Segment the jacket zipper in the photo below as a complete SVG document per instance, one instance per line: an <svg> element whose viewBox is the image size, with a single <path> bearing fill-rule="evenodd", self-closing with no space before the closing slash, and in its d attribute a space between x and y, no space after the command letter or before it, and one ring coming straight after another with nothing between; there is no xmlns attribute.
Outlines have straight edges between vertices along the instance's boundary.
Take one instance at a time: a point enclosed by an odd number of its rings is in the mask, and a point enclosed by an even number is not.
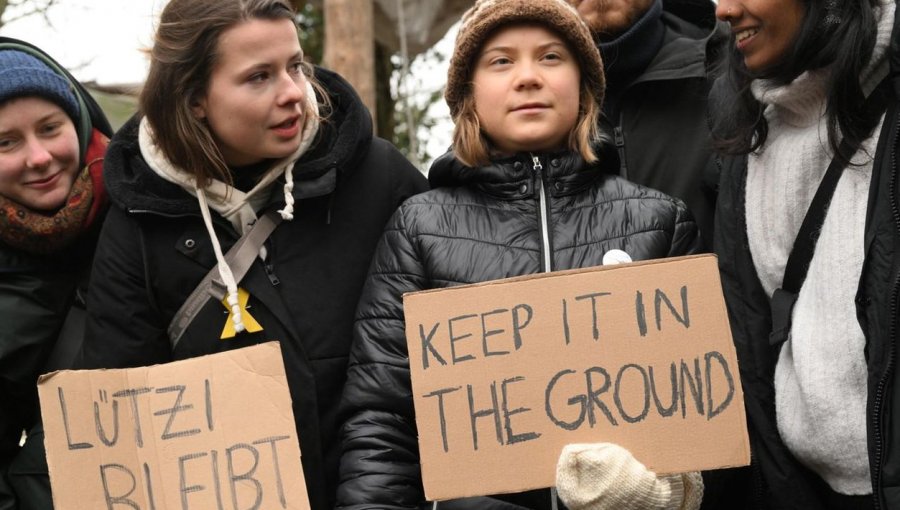
<svg viewBox="0 0 900 510"><path fill-rule="evenodd" d="M626 160L625 141L624 133L621 124L621 117L620 119L620 123L614 127L613 131L614 133L614 141L620 161L620 176L624 178L628 179L628 168Z"/></svg>
<svg viewBox="0 0 900 510"><path fill-rule="evenodd" d="M873 420L876 432L875 443L875 458L874 467L876 471L872 473L874 509L881 509L882 471L884 440L882 417L884 395L888 381L891 377L894 368L896 353L892 339L896 337L897 331L897 318L895 314L891 319L890 334L888 344L888 359L884 373L877 386L873 408ZM896 229L900 233L900 209L897 204L896 189L898 184L897 179L897 146L900 141L900 135L896 135L891 153L891 181L889 191L890 202ZM891 295L889 310L895 310L900 296L900 274L894 280Z"/></svg>
<svg viewBox="0 0 900 510"><path fill-rule="evenodd" d="M882 416L883 402L886 385L893 371L896 356L893 344L890 345L888 359L884 374L879 382L876 392L873 408L873 419L876 425L875 452L875 473L873 473L874 488L874 506L876 510L881 508L882 471L884 441L882 428ZM894 280L890 303L891 310L896 309L898 301L898 294L900 290L900 276ZM895 338L897 333L897 315L891 318L890 338ZM897 210L894 205L895 215Z"/></svg>
<svg viewBox="0 0 900 510"><path fill-rule="evenodd" d="M550 214L543 177L543 167L537 155L530 154L532 161L532 165L535 175L535 192L539 201L539 210L538 214L541 227L542 253L542 272L548 272L552 271L551 254L551 247L549 229L549 216ZM558 495L555 487L550 487L551 510L558 510L557 499Z"/></svg>
<svg viewBox="0 0 900 510"><path fill-rule="evenodd" d="M538 156L531 154L532 162L532 166L535 176L535 195L539 202L538 220L541 226L542 256L542 272L549 272L552 270L551 257L551 248L549 232L549 210L545 187L543 180L543 166ZM557 496L555 488L550 489L551 494L552 508L556 509L556 498ZM432 510L438 510L438 502L432 502Z"/></svg>
<svg viewBox="0 0 900 510"><path fill-rule="evenodd" d="M275 273L273 265L268 262L264 262L264 266L266 274L272 286L277 286L280 284L280 280Z"/></svg>
<svg viewBox="0 0 900 510"><path fill-rule="evenodd" d="M764 481L761 468L755 458L753 448L751 448L750 455L750 475L755 497L754 503L752 507L757 510L766 510L765 503L765 499ZM747 156L743 156L743 170L740 176L741 189L739 210L743 212L742 224L746 230L746 183L748 172L748 163ZM721 174L723 167L722 162L720 158L716 158L720 173ZM743 235L743 243L747 244L746 234ZM736 253L731 253L732 257L736 257ZM733 160L731 163L735 164Z"/></svg>
<svg viewBox="0 0 900 510"><path fill-rule="evenodd" d="M546 194L546 190L543 181L543 167L538 157L531 153L532 164L535 175L535 192L539 202L539 220L541 227L542 253L542 272L552 272L551 251L549 229L549 209Z"/></svg>

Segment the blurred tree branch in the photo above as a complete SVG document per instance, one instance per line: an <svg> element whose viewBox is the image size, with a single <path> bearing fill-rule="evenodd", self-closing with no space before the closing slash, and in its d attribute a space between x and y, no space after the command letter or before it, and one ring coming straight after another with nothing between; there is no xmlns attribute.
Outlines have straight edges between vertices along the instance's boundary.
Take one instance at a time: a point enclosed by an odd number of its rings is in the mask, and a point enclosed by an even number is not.
<svg viewBox="0 0 900 510"><path fill-rule="evenodd" d="M8 23L27 17L38 15L42 16L47 24L52 26L47 13L56 4L58 0L0 0L0 27ZM12 13L9 17L7 13Z"/></svg>

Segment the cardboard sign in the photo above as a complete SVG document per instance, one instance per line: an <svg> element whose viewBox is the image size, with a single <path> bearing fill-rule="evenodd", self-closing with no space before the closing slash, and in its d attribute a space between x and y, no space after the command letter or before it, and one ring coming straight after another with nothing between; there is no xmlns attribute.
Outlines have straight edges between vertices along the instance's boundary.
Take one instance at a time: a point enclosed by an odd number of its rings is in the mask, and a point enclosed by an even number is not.
<svg viewBox="0 0 900 510"><path fill-rule="evenodd" d="M704 255L523 277L404 295L404 306L424 487L429 500L515 492L555 485L555 466L564 444L610 441L628 448L637 459L659 474L737 466L749 464L749 447L738 368L714 255Z"/></svg>
<svg viewBox="0 0 900 510"><path fill-rule="evenodd" d="M271 342L242 349L155 366L113 370L61 371L42 376L38 384L54 505L57 510L78 509L125 509L138 510L255 508L278 509L309 509L290 397L279 343Z"/></svg>

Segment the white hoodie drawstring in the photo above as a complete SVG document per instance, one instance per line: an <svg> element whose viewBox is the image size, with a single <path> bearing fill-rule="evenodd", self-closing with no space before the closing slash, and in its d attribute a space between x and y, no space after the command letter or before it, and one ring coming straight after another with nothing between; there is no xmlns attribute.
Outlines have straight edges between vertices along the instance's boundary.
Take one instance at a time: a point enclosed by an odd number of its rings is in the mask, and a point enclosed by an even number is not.
<svg viewBox="0 0 900 510"><path fill-rule="evenodd" d="M319 127L318 118L318 106L314 88L308 79L306 85L307 109L307 113L305 122L303 128L303 138L297 152L299 158L312 144ZM295 200L293 194L294 185L293 174L293 160L284 170L285 183L283 187L283 191L285 203L285 207L278 211L284 220L290 221L293 220L294 206Z"/></svg>
<svg viewBox="0 0 900 510"><path fill-rule="evenodd" d="M292 173L293 165L289 165L284 171L285 183L283 189L284 191L285 207L278 211L284 220L290 221L293 220L294 204L295 201L293 195L294 182Z"/></svg>
<svg viewBox="0 0 900 510"><path fill-rule="evenodd" d="M231 317L236 334L242 332L246 329L242 319L242 315L239 302L237 283L230 268L225 260L219 241L214 231L205 193L203 189L195 187L196 193L200 207L203 220L211 240L216 258L218 270L227 291L226 299L231 311Z"/></svg>

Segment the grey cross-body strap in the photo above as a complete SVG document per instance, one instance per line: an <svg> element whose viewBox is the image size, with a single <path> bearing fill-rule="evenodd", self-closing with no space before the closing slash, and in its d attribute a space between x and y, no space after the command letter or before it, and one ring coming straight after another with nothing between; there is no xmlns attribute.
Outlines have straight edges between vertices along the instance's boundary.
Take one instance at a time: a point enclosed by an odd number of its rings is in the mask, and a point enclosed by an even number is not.
<svg viewBox="0 0 900 510"><path fill-rule="evenodd" d="M225 255L224 260L233 273L235 281L239 283L256 259L263 244L275 228L282 220L281 215L274 211L269 211L258 219L247 233L239 239ZM174 350L184 332L202 308L211 297L220 302L225 296L226 288L220 277L218 263L208 273L188 297L176 313L170 323L167 331L172 349Z"/></svg>

